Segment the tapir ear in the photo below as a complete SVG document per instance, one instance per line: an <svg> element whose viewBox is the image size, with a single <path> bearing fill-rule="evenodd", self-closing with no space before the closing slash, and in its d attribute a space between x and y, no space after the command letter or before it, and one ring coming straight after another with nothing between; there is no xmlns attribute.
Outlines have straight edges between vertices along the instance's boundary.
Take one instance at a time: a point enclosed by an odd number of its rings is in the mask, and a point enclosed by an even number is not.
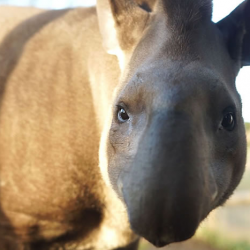
<svg viewBox="0 0 250 250"><path fill-rule="evenodd" d="M219 22L217 24L218 28L222 31L227 43L229 52L232 58L238 62L242 66L246 66L250 65L250 0L246 0L241 4L230 14Z"/></svg>
<svg viewBox="0 0 250 250"><path fill-rule="evenodd" d="M126 52L131 50L137 43L141 37L142 33L145 28L147 22L151 11L150 6L146 4L141 5L137 2L133 0L97 0L97 11L100 30L103 40L103 45L107 52L119 56L122 52Z"/></svg>

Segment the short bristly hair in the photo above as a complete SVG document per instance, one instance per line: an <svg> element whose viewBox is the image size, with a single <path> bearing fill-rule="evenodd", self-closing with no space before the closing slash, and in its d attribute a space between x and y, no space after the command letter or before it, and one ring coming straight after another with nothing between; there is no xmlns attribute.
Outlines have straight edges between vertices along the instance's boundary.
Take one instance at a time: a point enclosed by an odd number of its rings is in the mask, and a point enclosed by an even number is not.
<svg viewBox="0 0 250 250"><path fill-rule="evenodd" d="M174 28L180 30L187 29L187 30L191 29L196 26L196 24L200 22L200 21L209 20L210 22L212 15L212 0L162 0L162 2L164 7L164 11L167 13L168 17L168 25L170 25Z"/></svg>
<svg viewBox="0 0 250 250"><path fill-rule="evenodd" d="M171 35L171 38L168 45L166 54L167 53L171 59L179 59L185 57L189 57L189 59L192 54L192 60L196 60L198 57L195 52L193 38L193 34L196 30L200 30L199 27L200 25L204 25L205 22L210 23L212 16L212 0L159 0L163 8L163 10L166 15L166 25L170 31ZM187 52L190 51L190 53Z"/></svg>

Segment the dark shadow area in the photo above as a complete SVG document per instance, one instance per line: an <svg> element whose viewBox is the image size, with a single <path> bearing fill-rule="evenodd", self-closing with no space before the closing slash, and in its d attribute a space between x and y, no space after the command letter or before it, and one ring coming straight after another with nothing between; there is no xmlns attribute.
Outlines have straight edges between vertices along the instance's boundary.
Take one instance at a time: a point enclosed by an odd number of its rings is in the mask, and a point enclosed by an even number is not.
<svg viewBox="0 0 250 250"><path fill-rule="evenodd" d="M72 222L73 225L78 225L76 224L80 225L73 228L75 229L59 237L55 238L51 241L43 241L45 240L35 242L30 244L30 249L38 250L59 249L75 249L70 247L72 241L75 247L79 244L77 242L83 238L88 238L88 235L92 233L93 228L95 228L100 224L102 220L102 216L100 212L93 210L87 209L77 218L77 222ZM34 232L36 236L38 232ZM80 246L82 242L80 242L79 245ZM79 222L83 222L84 223L79 223ZM133 250L132 247L131 250Z"/></svg>
<svg viewBox="0 0 250 250"><path fill-rule="evenodd" d="M17 250L18 248L18 244L16 240L17 238L11 225L9 221L1 210L1 206L0 208L0 249L3 250Z"/></svg>
<svg viewBox="0 0 250 250"><path fill-rule="evenodd" d="M40 30L54 20L59 18L66 14L70 10L68 9L66 10L60 10L46 11L32 17L22 22L17 26L5 37L1 43L0 48L0 116L1 114L1 106L4 95L5 89L9 78L13 71L17 65L22 55L25 46L28 41ZM24 247L18 246L18 239L10 222L5 215L3 210L1 206L2 201L1 190L0 191L0 250L8 250L27 249ZM1 165L0 167L0 181L1 179ZM18 42L15 41L18 39ZM1 129L1 123L0 126Z"/></svg>

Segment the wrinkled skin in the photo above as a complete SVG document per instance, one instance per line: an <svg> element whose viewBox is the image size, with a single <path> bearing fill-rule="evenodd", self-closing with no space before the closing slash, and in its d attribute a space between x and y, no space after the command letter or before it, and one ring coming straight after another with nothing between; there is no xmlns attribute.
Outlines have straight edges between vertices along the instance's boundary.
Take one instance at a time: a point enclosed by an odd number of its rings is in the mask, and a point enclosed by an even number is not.
<svg viewBox="0 0 250 250"><path fill-rule="evenodd" d="M98 0L96 8L40 12L40 10L2 7L0 17L0 87L0 126L0 250L51 250L58 249L137 250L139 237L143 237L158 247L185 240L193 236L200 223L212 210L226 201L238 184L243 175L246 158L246 141L241 109L241 101L235 86L235 79L241 67L250 65L250 0L246 1L227 17L215 25L211 20L212 5L210 0L149 0L145 1L119 0Z"/></svg>

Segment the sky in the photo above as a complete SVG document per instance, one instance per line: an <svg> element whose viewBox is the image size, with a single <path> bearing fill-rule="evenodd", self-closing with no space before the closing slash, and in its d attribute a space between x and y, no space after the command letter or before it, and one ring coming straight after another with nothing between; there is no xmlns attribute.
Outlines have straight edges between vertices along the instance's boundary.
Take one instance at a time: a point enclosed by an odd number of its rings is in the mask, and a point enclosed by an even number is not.
<svg viewBox="0 0 250 250"><path fill-rule="evenodd" d="M58 9L70 6L90 6L95 4L96 0L0 0L0 4L10 4L15 5L26 6L34 4L38 7L43 8L54 8ZM246 122L250 122L250 66L248 67L244 67L240 72L236 80L236 84L238 91L241 95L243 106L243 116ZM217 22L218 21L227 15L236 7L243 1L241 0L214 0L213 3L214 4L213 21Z"/></svg>

